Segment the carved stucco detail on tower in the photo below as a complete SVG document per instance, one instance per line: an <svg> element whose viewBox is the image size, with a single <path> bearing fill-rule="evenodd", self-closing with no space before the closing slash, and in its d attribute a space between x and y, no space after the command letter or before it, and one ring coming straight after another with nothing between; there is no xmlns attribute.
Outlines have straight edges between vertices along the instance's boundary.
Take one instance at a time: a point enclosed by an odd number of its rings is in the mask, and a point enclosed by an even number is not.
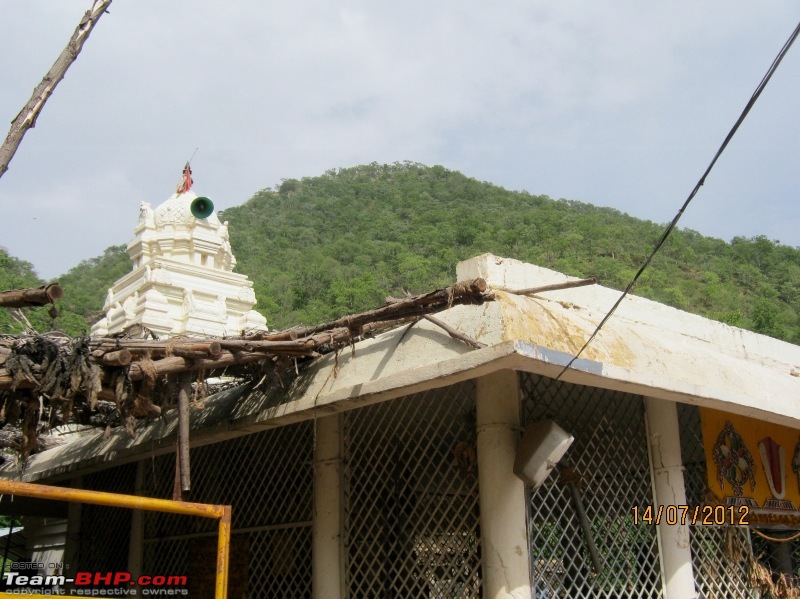
<svg viewBox="0 0 800 599"><path fill-rule="evenodd" d="M237 298L241 301L246 302L250 302L255 303L256 299L255 294L252 288L246 287L242 287L239 291Z"/></svg>
<svg viewBox="0 0 800 599"><path fill-rule="evenodd" d="M140 209L139 218L136 227L137 229L141 227L153 228L155 226L154 219L154 212L150 204L151 203L143 202L140 205Z"/></svg>
<svg viewBox="0 0 800 599"><path fill-rule="evenodd" d="M225 296L219 295L215 304L217 315L222 319L227 319L228 310Z"/></svg>
<svg viewBox="0 0 800 599"><path fill-rule="evenodd" d="M160 267L156 267L151 271L150 276L150 281L157 283L163 283L161 284L171 285L173 281L169 273L165 269Z"/></svg>
<svg viewBox="0 0 800 599"><path fill-rule="evenodd" d="M127 318L132 318L135 316L136 308L138 303L139 295L137 290L133 295L128 297L122 304L123 309Z"/></svg>
<svg viewBox="0 0 800 599"><path fill-rule="evenodd" d="M194 295L191 289L185 289L184 291L182 308L184 315L189 315L196 311L197 307Z"/></svg>
<svg viewBox="0 0 800 599"><path fill-rule="evenodd" d="M190 212L187 212L182 206L173 204L165 204L156 211L154 218L155 226L160 227L170 224L181 224L188 225L193 217Z"/></svg>

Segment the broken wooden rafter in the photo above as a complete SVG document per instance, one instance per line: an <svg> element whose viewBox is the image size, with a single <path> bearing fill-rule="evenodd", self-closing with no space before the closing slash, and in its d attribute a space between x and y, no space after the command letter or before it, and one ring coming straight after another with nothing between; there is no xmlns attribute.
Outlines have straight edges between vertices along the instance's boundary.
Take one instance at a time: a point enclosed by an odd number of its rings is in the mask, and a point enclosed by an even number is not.
<svg viewBox="0 0 800 599"><path fill-rule="evenodd" d="M366 332L414 320L459 304L480 304L489 299L483 294L487 287L483 278L469 281L463 281L445 289L392 301L377 309L344 317L316 326L289 329L285 331L259 333L243 338L219 339L186 339L174 338L167 341L102 338L88 340L92 361L104 369L117 366L126 366L129 379L133 381L194 371L212 372L231 367L262 361L271 356L283 356L291 358L310 358L355 342ZM27 376L15 379L2 365L8 354L0 354L0 391L15 388L37 388L37 381ZM0 339L0 347L10 347L13 353L14 338ZM131 362L126 365L122 363L128 358L124 351L131 353ZM103 380L110 381L112 371L106 371ZM35 378L39 372L34 366L32 372ZM109 392L104 390L103 396L109 397Z"/></svg>
<svg viewBox="0 0 800 599"><path fill-rule="evenodd" d="M520 289L513 289L500 286L492 288L494 289L507 292L518 295L531 295L551 291L562 290L597 284L597 280L594 276L584 279L576 280L530 288Z"/></svg>
<svg viewBox="0 0 800 599"><path fill-rule="evenodd" d="M459 340L476 349L486 347L486 344L480 342L457 330L453 327L445 322L431 315L426 315L422 318L441 328L453 338Z"/></svg>
<svg viewBox="0 0 800 599"><path fill-rule="evenodd" d="M14 412L32 404L58 408L50 413L66 420L78 416L84 420L102 403L115 406L120 419L130 434L134 436L136 417L154 418L173 403L177 390L171 386L177 379L181 381L180 403L184 404L191 385L188 372L199 372L198 382L224 371L237 375L237 367L260 363L259 371L270 371L279 378L297 373L296 360L316 358L352 345L362 339L421 319L459 304L479 304L492 299L484 279L475 279L429 293L386 302L382 307L317 325L272 332L261 332L236 338L172 338L168 340L116 338L71 338L60 334L0 336L0 393L0 397ZM186 494L190 485L188 463L185 458L176 464L176 492ZM432 322L474 347L484 346L431 316ZM31 444L39 431L33 431L19 455L38 450ZM97 421L110 427L110 416ZM89 424L99 425L89 416Z"/></svg>
<svg viewBox="0 0 800 599"><path fill-rule="evenodd" d="M461 281L449 287L425 294L411 296L397 300L392 300L380 308L355 315L346 316L330 322L310 327L299 327L275 333L256 333L251 338L277 340L299 338L337 328L344 327L360 333L363 326L378 321L401 319L443 310L457 304L480 304L489 299L484 294L488 286L483 278Z"/></svg>

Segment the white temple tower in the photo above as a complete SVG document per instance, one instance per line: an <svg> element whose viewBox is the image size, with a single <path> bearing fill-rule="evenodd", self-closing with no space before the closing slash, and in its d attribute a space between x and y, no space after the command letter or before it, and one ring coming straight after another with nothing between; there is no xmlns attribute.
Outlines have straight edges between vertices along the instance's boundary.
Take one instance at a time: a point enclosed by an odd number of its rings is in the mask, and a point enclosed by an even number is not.
<svg viewBox="0 0 800 599"><path fill-rule="evenodd" d="M227 222L221 224L208 198L200 198L200 205L205 200L209 215L200 219L192 213L192 204L199 198L192 190L191 170L187 164L177 192L153 210L149 203L142 203L134 238L126 247L134 266L132 271L120 279L109 289L104 308L106 316L92 327L91 334L96 337L112 335L135 324L142 325L162 339L173 335L206 336L230 336L254 329L267 330L266 319L252 308L256 303L251 281L244 275L231 272L236 262L229 242Z"/></svg>

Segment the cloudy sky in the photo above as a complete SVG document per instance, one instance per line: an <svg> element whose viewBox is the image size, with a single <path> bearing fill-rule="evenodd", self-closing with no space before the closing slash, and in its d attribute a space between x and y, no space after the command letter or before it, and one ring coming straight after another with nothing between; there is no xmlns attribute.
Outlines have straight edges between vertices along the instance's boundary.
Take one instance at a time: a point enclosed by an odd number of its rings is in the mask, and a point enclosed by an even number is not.
<svg viewBox="0 0 800 599"><path fill-rule="evenodd" d="M193 163L197 192L211 197L219 209L238 204L287 178L319 175L327 169L372 162L414 161L445 166L504 187L607 206L663 224L670 220L696 182L800 16L798 5L790 0L676 0L672 2L536 0L492 3L460 0L390 2L149 0L114 0L0 181L0 244L16 256L32 262L42 277L54 277L111 245L129 242L141 200L157 205L172 193L184 163L198 147ZM800 44L794 46L680 225L723 239L761 234L800 247L800 214L796 208L800 182ZM0 119L10 124L67 41L91 0L0 0L2 74Z"/></svg>

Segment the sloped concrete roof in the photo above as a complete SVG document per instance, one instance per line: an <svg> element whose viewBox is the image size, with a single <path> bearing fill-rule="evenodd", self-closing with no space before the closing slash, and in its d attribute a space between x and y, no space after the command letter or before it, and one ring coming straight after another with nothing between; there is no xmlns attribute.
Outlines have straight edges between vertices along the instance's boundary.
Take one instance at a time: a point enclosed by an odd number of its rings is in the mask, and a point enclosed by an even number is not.
<svg viewBox="0 0 800 599"><path fill-rule="evenodd" d="M328 355L308 365L288 389L244 385L209 398L203 410L192 411L192 446L200 445L471 379L502 369L524 370L552 377L558 376L620 294L598 285L525 296L507 291L566 281L571 278L553 271L487 254L459 264L458 279L482 277L495 289L496 300L479 306L458 306L436 316L488 347L474 350L430 322L420 321L364 341L338 355ZM800 347L719 323L638 297L628 297L584 354L562 377L565 381L712 407L800 428ZM109 462L123 463L174 450L176 423L176 414L140 427L134 441L121 429L105 440L99 432L31 458L22 476L22 480L58 479L106 466ZM17 467L7 463L0 471L0 477L19 478Z"/></svg>

